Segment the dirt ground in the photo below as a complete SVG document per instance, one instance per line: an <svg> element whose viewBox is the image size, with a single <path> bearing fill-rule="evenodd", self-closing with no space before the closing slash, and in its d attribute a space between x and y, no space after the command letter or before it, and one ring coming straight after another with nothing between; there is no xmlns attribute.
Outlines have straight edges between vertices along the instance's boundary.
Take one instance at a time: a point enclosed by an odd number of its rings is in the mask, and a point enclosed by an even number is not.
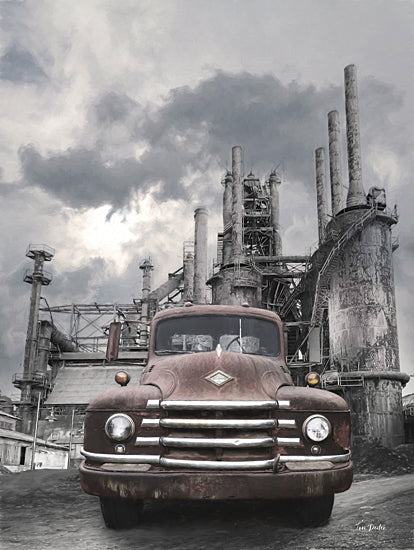
<svg viewBox="0 0 414 550"><path fill-rule="evenodd" d="M159 550L163 548L184 550L221 549L293 550L372 549L414 549L414 536L412 525L414 494L414 472L392 477L388 475L358 474L350 490L337 496L331 520L327 526L314 529L300 527L289 504L247 501L237 502L154 502L146 503L142 524L133 530L113 531L106 528L100 515L98 498L83 494L79 486L77 470L59 471L40 470L33 472L2 475L0 493L2 508L2 549L31 550L98 550L132 549Z"/></svg>

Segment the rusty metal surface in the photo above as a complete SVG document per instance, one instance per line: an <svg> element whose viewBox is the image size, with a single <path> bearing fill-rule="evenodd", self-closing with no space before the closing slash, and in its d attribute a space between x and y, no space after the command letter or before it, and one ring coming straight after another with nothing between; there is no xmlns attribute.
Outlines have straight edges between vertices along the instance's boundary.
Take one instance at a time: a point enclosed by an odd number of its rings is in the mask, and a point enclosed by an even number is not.
<svg viewBox="0 0 414 550"><path fill-rule="evenodd" d="M315 150L315 158L316 180L317 202L318 227L319 243L321 245L325 241L326 235L327 215L326 194L326 181L325 158L325 148L321 147Z"/></svg>
<svg viewBox="0 0 414 550"><path fill-rule="evenodd" d="M277 358L218 350L198 353L158 356L150 352L148 364L141 379L141 385L109 390L92 401L86 413L84 454L88 460L81 468L82 486L86 491L103 496L129 496L133 498L279 498L321 495L346 490L352 479L352 465L334 464L338 462L349 462L350 433L348 408L344 400L332 393L312 388L294 388L282 352ZM252 308L219 306L193 306L164 311L156 315L154 321L183 316L227 314L270 319L282 329L279 317L271 312ZM137 428L123 444L121 452L105 435L104 428L107 418L116 411L127 414ZM333 427L332 435L317 446L305 436L303 427L307 417L317 412L324 414ZM146 471L111 471L111 463L127 468L138 465ZM289 462L299 463L298 469L288 469ZM249 470L260 470L252 475Z"/></svg>
<svg viewBox="0 0 414 550"><path fill-rule="evenodd" d="M150 360L148 366L143 373L141 384L151 384L159 388L164 399L175 400L183 400L190 397L195 397L199 400L263 400L275 397L277 390L283 385L293 385L290 375L286 370L282 359L248 355L231 352L223 352L220 356L215 351L211 352L164 357ZM218 387L205 378L217 371L223 372L232 379L223 385Z"/></svg>
<svg viewBox="0 0 414 550"><path fill-rule="evenodd" d="M328 113L329 152L330 175L331 189L331 197L332 215L335 216L341 210L342 204L342 173L341 158L340 135L340 123L338 111L334 110Z"/></svg>
<svg viewBox="0 0 414 550"><path fill-rule="evenodd" d="M173 472L166 473L152 472L110 472L96 468L87 467L83 462L80 467L80 479L83 490L91 494L110 498L119 497L135 499L227 499L276 499L310 497L342 492L350 487L353 475L353 466L352 462L346 466L335 467L330 470L310 471L287 471L283 473L255 473Z"/></svg>
<svg viewBox="0 0 414 550"><path fill-rule="evenodd" d="M121 335L121 322L112 322L109 328L109 332L107 348L106 353L106 360L111 361L116 360L118 357L120 337Z"/></svg>

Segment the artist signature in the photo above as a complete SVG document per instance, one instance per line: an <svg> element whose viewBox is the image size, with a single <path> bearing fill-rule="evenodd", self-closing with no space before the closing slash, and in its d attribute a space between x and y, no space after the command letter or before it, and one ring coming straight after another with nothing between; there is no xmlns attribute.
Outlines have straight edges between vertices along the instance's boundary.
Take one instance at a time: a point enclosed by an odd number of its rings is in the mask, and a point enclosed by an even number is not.
<svg viewBox="0 0 414 550"><path fill-rule="evenodd" d="M363 520L362 520L355 525L355 529L359 531L369 532L374 531L385 531L386 527L381 523L376 524L372 523L367 523Z"/></svg>

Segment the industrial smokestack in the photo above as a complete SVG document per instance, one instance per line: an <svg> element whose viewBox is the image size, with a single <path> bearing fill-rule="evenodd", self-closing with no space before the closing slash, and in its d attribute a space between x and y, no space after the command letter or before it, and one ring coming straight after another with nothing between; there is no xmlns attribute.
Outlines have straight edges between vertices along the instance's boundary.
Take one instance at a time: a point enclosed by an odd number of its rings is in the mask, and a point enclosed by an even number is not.
<svg viewBox="0 0 414 550"><path fill-rule="evenodd" d="M335 110L328 113L328 119L329 149L330 176L332 216L334 216L342 209L342 178L341 157L340 134L340 124L338 111Z"/></svg>
<svg viewBox="0 0 414 550"><path fill-rule="evenodd" d="M223 258L222 262L224 266L231 263L232 249L232 214L233 192L233 177L231 172L227 172L224 182L223 203Z"/></svg>
<svg viewBox="0 0 414 550"><path fill-rule="evenodd" d="M282 182L274 170L270 175L269 180L270 189L271 207L271 220L273 231L273 252L274 256L281 256L282 252L281 241L279 230L279 194L278 187Z"/></svg>
<svg viewBox="0 0 414 550"><path fill-rule="evenodd" d="M207 269L207 230L208 212L206 208L199 208L195 210L194 216L195 222L194 255L194 302L202 304L206 302L206 291Z"/></svg>
<svg viewBox="0 0 414 550"><path fill-rule="evenodd" d="M183 273L184 277L183 288L183 301L193 301L194 293L193 295L194 285L194 255L188 252L184 254L183 265Z"/></svg>
<svg viewBox="0 0 414 550"><path fill-rule="evenodd" d="M318 223L319 245L324 242L326 234L326 220L327 216L326 207L326 191L325 160L325 149L321 147L315 150L316 178L317 202Z"/></svg>
<svg viewBox="0 0 414 550"><path fill-rule="evenodd" d="M150 258L149 259L145 259L139 267L143 271L142 278L142 294L141 311L141 315L140 320L144 322L143 324L140 325L139 333L140 339L140 343L143 347L147 345L148 338L147 325L145 324L148 320L149 316L149 296L151 289L151 272L153 268Z"/></svg>
<svg viewBox="0 0 414 550"><path fill-rule="evenodd" d="M362 184L361 165L361 154L359 124L357 84L356 69L355 65L350 65L345 68L345 93L346 115L349 177L349 187L346 206L348 207L362 205L366 205L366 199Z"/></svg>
<svg viewBox="0 0 414 550"><path fill-rule="evenodd" d="M243 245L243 226L242 222L243 214L243 186L242 182L243 170L243 154L241 146L234 146L232 149L232 165L233 187L232 222L232 249L233 263L241 260Z"/></svg>

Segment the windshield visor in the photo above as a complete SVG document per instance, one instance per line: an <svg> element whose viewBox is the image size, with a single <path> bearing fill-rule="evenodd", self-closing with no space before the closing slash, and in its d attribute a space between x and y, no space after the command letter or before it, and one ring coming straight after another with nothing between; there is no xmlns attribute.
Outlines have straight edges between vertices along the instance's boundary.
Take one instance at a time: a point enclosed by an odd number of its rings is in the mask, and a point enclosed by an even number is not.
<svg viewBox="0 0 414 550"><path fill-rule="evenodd" d="M167 319L161 321L157 324L155 336L155 353L160 355L167 354L189 353L213 351L219 343L223 351L277 357L280 353L280 337L277 324L267 320L252 317L224 316L213 316L205 315Z"/></svg>

